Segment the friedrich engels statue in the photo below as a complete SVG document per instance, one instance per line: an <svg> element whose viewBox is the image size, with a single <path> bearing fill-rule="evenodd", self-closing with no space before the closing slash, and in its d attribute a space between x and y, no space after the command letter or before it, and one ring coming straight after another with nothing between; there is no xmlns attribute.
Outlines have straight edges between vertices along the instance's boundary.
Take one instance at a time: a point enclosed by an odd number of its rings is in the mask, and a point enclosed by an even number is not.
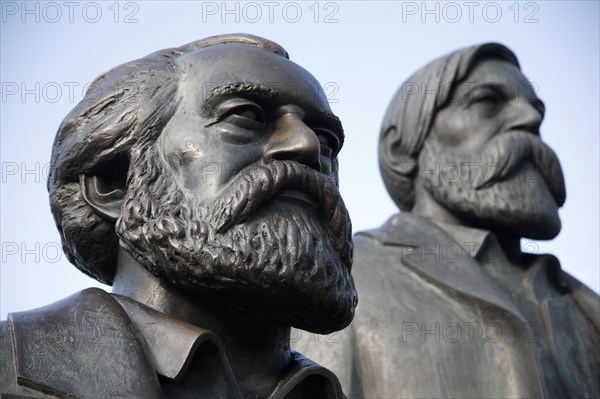
<svg viewBox="0 0 600 399"><path fill-rule="evenodd" d="M546 108L522 72L515 54L503 45L490 43L457 50L424 66L405 81L389 105L383 121L379 143L380 168L387 190L401 210L380 228L355 234L355 257L353 274L362 300L350 327L319 344L302 339L296 346L337 373L349 398L543 398L600 398L600 303L598 295L561 269L557 257L521 252L520 238L552 239L562 228L557 209L565 202L565 184L560 164L554 152L540 138L540 128ZM590 249L573 247L577 251Z"/></svg>
<svg viewBox="0 0 600 399"><path fill-rule="evenodd" d="M98 77L91 86L93 93L82 100L61 124L55 140L48 186L51 208L68 258L79 270L113 287L112 294L92 287L44 308L10 314L0 329L0 378L2 397L135 398L343 398L336 375L290 349L290 326L322 333L340 330L351 322L358 299L350 272L352 260L351 222L338 190L338 153L345 137L339 119L332 113L320 85L310 73L288 59L288 53L276 43L252 35L235 34L207 38L176 48L166 49L115 68Z"/></svg>

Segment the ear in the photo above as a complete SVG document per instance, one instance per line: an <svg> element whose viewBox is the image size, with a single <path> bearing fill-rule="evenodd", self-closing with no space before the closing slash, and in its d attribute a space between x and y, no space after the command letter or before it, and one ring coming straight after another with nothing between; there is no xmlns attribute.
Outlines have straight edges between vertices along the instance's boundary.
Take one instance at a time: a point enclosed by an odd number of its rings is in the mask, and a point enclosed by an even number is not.
<svg viewBox="0 0 600 399"><path fill-rule="evenodd" d="M382 158L383 158L387 167L396 174L407 177L412 176L416 171L418 164L415 158L405 153L401 149L401 137L397 134L395 126L391 126L381 136L379 145L380 153L380 163Z"/></svg>
<svg viewBox="0 0 600 399"><path fill-rule="evenodd" d="M94 175L89 176L84 174L79 175L80 190L85 201L97 214L110 221L115 222L120 216L125 194L125 187L115 187L115 183L106 180L98 176Z"/></svg>

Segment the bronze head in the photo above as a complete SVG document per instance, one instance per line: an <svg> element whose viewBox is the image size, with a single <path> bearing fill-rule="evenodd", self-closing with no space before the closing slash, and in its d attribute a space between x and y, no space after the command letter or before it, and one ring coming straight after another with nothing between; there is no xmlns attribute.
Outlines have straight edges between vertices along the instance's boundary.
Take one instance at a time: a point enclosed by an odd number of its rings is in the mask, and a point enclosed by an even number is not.
<svg viewBox="0 0 600 399"><path fill-rule="evenodd" d="M52 211L69 260L86 273L104 283L112 283L120 247L153 274L199 299L214 300L301 328L321 332L335 331L351 322L357 298L350 272L352 257L351 223L337 187L337 156L344 139L341 123L331 112L322 89L311 74L288 59L287 51L273 42L250 35L223 35L164 50L114 68L96 79L85 97L61 124L55 142L48 186Z"/></svg>
<svg viewBox="0 0 600 399"><path fill-rule="evenodd" d="M490 43L459 50L433 61L415 73L401 86L391 103L384 118L379 145L381 171L388 191L402 210L413 210L434 204L460 223L494 230L513 235L544 239L553 237L561 230L557 210L565 201L564 179L557 156L540 138L539 129L545 110L534 89L521 72L516 56L504 45Z"/></svg>

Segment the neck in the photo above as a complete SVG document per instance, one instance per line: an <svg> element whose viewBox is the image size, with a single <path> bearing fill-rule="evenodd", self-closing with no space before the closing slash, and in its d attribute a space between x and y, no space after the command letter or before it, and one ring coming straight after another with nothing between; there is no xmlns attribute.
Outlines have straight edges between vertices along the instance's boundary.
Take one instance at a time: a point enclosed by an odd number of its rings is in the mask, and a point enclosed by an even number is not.
<svg viewBox="0 0 600 399"><path fill-rule="evenodd" d="M506 258L512 265L523 266L524 259L524 255L521 249L521 238L510 235L511 236L500 233L495 233L495 234Z"/></svg>
<svg viewBox="0 0 600 399"><path fill-rule="evenodd" d="M129 297L149 307L178 319L215 332L221 340L235 376L240 384L245 396L268 397L274 389L281 375L289 364L291 354L289 346L290 336L290 327L262 319L253 314L239 310L205 299L189 296L169 283L153 275L137 262L124 250L120 248L118 257L117 270L113 285L113 293Z"/></svg>
<svg viewBox="0 0 600 399"><path fill-rule="evenodd" d="M415 202L413 208L411 209L411 213L443 223L467 226L469 225L458 216L436 201L431 195L423 186L420 179L418 177L415 181Z"/></svg>
<svg viewBox="0 0 600 399"><path fill-rule="evenodd" d="M434 220L443 223L452 224L470 227L481 228L480 226L474 226L468 221L452 212L437 202L421 184L420 179L415 179L415 204L411 212L420 216ZM517 265L521 265L523 261L523 255L520 244L521 238L517 236L507 234L502 232L492 231L496 237L506 257L511 264Z"/></svg>

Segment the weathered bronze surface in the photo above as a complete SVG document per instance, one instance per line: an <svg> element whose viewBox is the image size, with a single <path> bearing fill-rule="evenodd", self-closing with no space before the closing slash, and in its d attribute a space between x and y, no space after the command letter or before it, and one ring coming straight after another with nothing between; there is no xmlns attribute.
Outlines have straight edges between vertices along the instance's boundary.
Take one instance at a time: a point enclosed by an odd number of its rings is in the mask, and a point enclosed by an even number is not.
<svg viewBox="0 0 600 399"><path fill-rule="evenodd" d="M337 373L349 397L416 398L600 397L600 303L599 296L562 270L555 256L522 253L520 238L549 239L557 235L561 227L558 210L565 200L565 187L560 164L555 154L539 137L545 107L521 71L516 57L508 48L497 44L485 44L456 51L421 68L403 84L389 106L382 125L379 148L381 170L387 189L401 210L379 229L358 233L355 237L354 275L361 298L353 324L335 336L337 344L300 341L296 346Z"/></svg>
<svg viewBox="0 0 600 399"><path fill-rule="evenodd" d="M95 95L84 98L62 122L56 137L48 186L52 211L69 260L85 273L114 287L110 294L96 288L84 290L57 303L31 311L12 313L0 327L1 393L23 397L130 398L237 398L342 398L341 386L334 374L290 349L290 326L321 333L333 332L349 325L358 299L350 272L352 260L351 222L337 188L337 156L344 139L342 125L331 111L320 85L310 73L288 59L286 51L276 43L251 35L222 35L161 51L117 67L98 77L92 85Z"/></svg>

